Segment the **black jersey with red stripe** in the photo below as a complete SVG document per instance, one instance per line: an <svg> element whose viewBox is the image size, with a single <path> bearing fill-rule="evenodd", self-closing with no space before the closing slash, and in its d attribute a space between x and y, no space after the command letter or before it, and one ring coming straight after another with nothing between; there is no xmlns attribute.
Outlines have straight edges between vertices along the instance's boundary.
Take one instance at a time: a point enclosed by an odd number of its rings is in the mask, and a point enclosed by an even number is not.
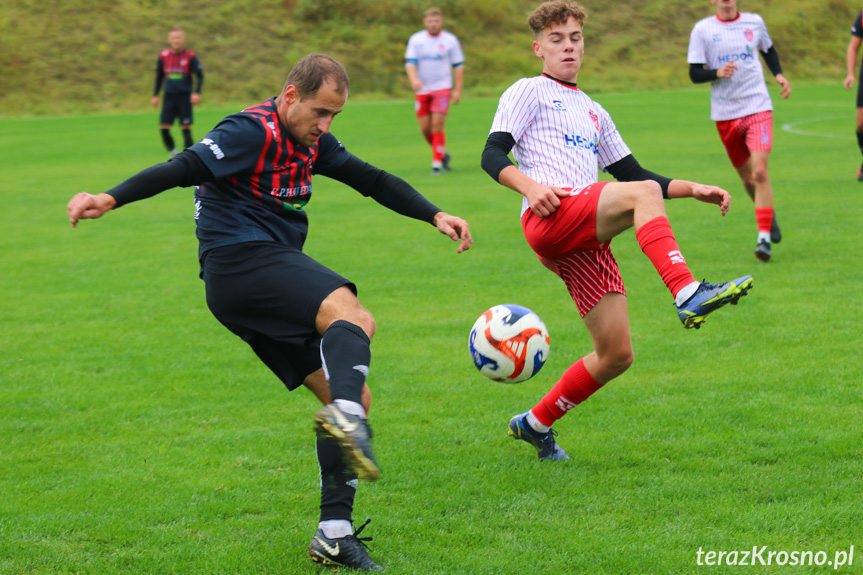
<svg viewBox="0 0 863 575"><path fill-rule="evenodd" d="M189 149L197 154L213 174L215 180L198 185L195 192L197 234L200 244L200 254L214 247L252 241L271 241L289 244L301 250L308 230L308 220L303 208L310 199L312 192L312 173L326 175L327 171L341 166L352 156L334 136L326 133L310 147L295 142L279 118L274 97L225 118L199 142Z"/></svg>
<svg viewBox="0 0 863 575"><path fill-rule="evenodd" d="M163 79L165 93L191 93L193 89L192 75L196 75L198 82L194 92L200 93L203 81L203 72L202 67L194 52L185 48L177 53L168 48L160 52L156 67L156 79L154 95L158 95Z"/></svg>

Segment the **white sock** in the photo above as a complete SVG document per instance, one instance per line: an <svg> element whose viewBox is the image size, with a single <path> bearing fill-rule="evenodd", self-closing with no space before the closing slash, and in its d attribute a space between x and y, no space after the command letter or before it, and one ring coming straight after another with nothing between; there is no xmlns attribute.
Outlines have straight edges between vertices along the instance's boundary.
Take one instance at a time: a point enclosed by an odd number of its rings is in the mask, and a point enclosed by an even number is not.
<svg viewBox="0 0 863 575"><path fill-rule="evenodd" d="M344 413L358 416L365 419L366 417L366 413L362 405L359 403L343 399L336 399L334 402L339 409Z"/></svg>
<svg viewBox="0 0 863 575"><path fill-rule="evenodd" d="M770 244L770 232L768 231L759 231L758 234L757 240L760 244L761 241L765 241Z"/></svg>
<svg viewBox="0 0 863 575"><path fill-rule="evenodd" d="M547 433L550 428L542 424L535 416L532 411L529 411L526 417L529 425L536 431L542 433Z"/></svg>
<svg viewBox="0 0 863 575"><path fill-rule="evenodd" d="M677 306L683 305L696 291L700 284L700 283L696 281L689 284L680 290L675 298L675 302Z"/></svg>
<svg viewBox="0 0 863 575"><path fill-rule="evenodd" d="M351 523L347 520L327 520L319 522L319 527L328 539L336 539L345 537L352 534L353 532Z"/></svg>

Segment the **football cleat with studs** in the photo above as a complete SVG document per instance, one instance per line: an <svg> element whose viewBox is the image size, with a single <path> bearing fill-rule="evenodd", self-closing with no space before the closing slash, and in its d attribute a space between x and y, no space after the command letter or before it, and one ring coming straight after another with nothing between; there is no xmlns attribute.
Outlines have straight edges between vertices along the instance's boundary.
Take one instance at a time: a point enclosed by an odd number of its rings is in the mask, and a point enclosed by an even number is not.
<svg viewBox="0 0 863 575"><path fill-rule="evenodd" d="M383 572L384 568L374 562L368 554L365 541L371 541L373 537L357 537L371 520L368 520L352 534L341 538L328 539L320 528L310 542L308 552L311 560L322 565L339 566L362 570Z"/></svg>
<svg viewBox="0 0 863 575"><path fill-rule="evenodd" d="M371 445L371 430L366 420L359 416L344 413L334 404L329 404L318 411L315 416L316 430L319 435L333 438L341 448L345 465L362 479L370 481L377 481L381 474L375 459Z"/></svg>
<svg viewBox="0 0 863 575"><path fill-rule="evenodd" d="M757 259L764 262L768 262L771 257L771 243L764 240L760 240L757 245L754 252Z"/></svg>
<svg viewBox="0 0 863 575"><path fill-rule="evenodd" d="M692 328L699 329L708 314L727 304L736 305L741 298L753 287L753 280L751 276L747 275L728 282L717 284L711 284L704 281L699 285L695 293L681 305L677 307L679 318L685 328Z"/></svg>
<svg viewBox="0 0 863 575"><path fill-rule="evenodd" d="M527 412L515 416L510 420L508 435L516 439L522 440L530 444L537 450L539 459L556 461L559 460L570 460L569 456L565 452L555 441L556 431L552 429L544 433L534 430L527 422Z"/></svg>

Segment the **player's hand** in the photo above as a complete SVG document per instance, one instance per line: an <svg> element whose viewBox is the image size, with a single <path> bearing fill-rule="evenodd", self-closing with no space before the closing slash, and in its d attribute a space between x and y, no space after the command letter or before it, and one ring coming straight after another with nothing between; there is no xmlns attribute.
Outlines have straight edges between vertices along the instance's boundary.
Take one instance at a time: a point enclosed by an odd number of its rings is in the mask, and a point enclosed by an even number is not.
<svg viewBox="0 0 863 575"><path fill-rule="evenodd" d="M731 199L730 193L723 189L716 186L693 183L692 194L693 198L700 201L717 205L720 207L722 216L725 216L730 207Z"/></svg>
<svg viewBox="0 0 863 575"><path fill-rule="evenodd" d="M527 198L530 209L537 217L547 217L554 213L560 205L560 198L570 196L569 192L557 187L537 184L537 185L528 189L524 196Z"/></svg>
<svg viewBox="0 0 863 575"><path fill-rule="evenodd" d="M736 70L738 65L734 62L729 62L720 67L717 71L717 78L731 78Z"/></svg>
<svg viewBox="0 0 863 575"><path fill-rule="evenodd" d="M67 206L67 211L70 223L73 228L77 225L78 221L82 219L93 219L98 218L111 209L116 205L116 199L106 193L95 195L83 192L75 195L70 201Z"/></svg>
<svg viewBox="0 0 863 575"><path fill-rule="evenodd" d="M438 212L433 220L434 224L442 234L446 235L454 241L460 241L457 251L457 254L469 249L472 245L472 239L469 228L468 223L461 218L442 212Z"/></svg>
<svg viewBox="0 0 863 575"><path fill-rule="evenodd" d="M411 80L411 85L413 92L418 92L423 88L423 84L420 80L416 79L418 80Z"/></svg>
<svg viewBox="0 0 863 575"><path fill-rule="evenodd" d="M199 104L201 98L199 93L193 93L190 98L191 105L195 105Z"/></svg>
<svg viewBox="0 0 863 575"><path fill-rule="evenodd" d="M791 94L791 86L789 81L782 74L778 74L776 77L777 82L780 84L781 88L779 95L784 99L788 99Z"/></svg>
<svg viewBox="0 0 863 575"><path fill-rule="evenodd" d="M462 92L453 90L450 95L450 102L454 105L459 103L461 95L461 93Z"/></svg>
<svg viewBox="0 0 863 575"><path fill-rule="evenodd" d="M852 74L848 74L845 79L843 83L844 86L846 90L850 90L853 88L855 81L855 76Z"/></svg>
<svg viewBox="0 0 863 575"><path fill-rule="evenodd" d="M154 108L158 107L159 99L159 97L157 96L153 96L151 99L151 104Z"/></svg>

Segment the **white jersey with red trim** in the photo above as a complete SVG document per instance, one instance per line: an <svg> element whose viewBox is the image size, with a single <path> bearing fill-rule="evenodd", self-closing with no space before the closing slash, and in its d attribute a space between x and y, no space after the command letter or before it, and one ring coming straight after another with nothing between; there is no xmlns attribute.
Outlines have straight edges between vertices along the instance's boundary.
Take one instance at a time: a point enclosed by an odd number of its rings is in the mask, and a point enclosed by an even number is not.
<svg viewBox="0 0 863 575"><path fill-rule="evenodd" d="M731 120L773 109L772 103L767 87L759 53L768 51L773 45L765 24L760 14L741 12L735 20L722 22L715 14L696 23L692 31L688 51L688 64L705 64L708 69L718 69L728 62L736 62L737 68L731 78L718 78L712 82L711 99L711 119L715 121Z"/></svg>
<svg viewBox="0 0 863 575"><path fill-rule="evenodd" d="M456 36L445 30L434 36L423 30L412 35L408 42L405 57L406 63L416 66L419 80L423 83L423 88L416 93L425 94L435 91L453 88L452 69L464 63L464 57L460 43Z"/></svg>
<svg viewBox="0 0 863 575"><path fill-rule="evenodd" d="M503 93L490 132L508 132L515 140L513 155L521 172L541 184L566 188L584 186L598 181L598 171L622 159L631 153L607 111L574 85L561 82L544 76L520 79ZM522 207L522 214L530 207L525 197Z"/></svg>

